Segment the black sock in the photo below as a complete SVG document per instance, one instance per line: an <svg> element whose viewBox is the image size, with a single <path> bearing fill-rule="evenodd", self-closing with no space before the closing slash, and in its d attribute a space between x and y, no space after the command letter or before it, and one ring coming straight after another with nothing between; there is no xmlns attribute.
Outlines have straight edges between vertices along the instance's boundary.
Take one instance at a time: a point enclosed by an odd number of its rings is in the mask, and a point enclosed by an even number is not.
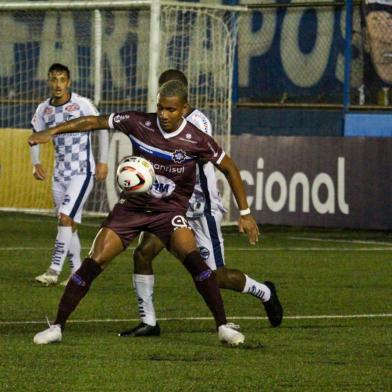
<svg viewBox="0 0 392 392"><path fill-rule="evenodd" d="M87 294L92 282L102 271L102 267L92 259L86 258L79 269L73 274L66 287L59 304L58 311L54 324L60 324L62 329L64 329L66 321L82 299Z"/></svg>
<svg viewBox="0 0 392 392"><path fill-rule="evenodd" d="M217 327L227 323L222 297L213 272L202 259L198 251L194 251L187 255L183 263L192 276L196 287L211 311L216 322Z"/></svg>

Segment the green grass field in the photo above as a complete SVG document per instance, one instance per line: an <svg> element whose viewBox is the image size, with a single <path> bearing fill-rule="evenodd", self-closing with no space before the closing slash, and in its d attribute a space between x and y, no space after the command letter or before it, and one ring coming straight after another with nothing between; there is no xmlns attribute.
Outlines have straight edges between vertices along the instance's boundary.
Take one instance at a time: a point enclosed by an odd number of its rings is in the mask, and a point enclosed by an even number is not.
<svg viewBox="0 0 392 392"><path fill-rule="evenodd" d="M54 318L63 287L44 288L34 283L33 278L48 267L56 227L55 218L0 212L0 391L313 391L392 391L392 233L358 231L280 228L268 227L262 230L262 239L256 247L248 247L246 238L229 229L226 234L226 258L229 266L238 268L260 280L271 280L276 283L285 311L285 320L280 328L270 328L259 302L249 295L223 291L227 315L231 321L239 323L246 338L245 346L238 348L225 347L219 343L210 314L183 267L166 252L155 263L156 282L155 299L157 313L162 330L161 338L117 338L118 332L137 323L137 306L130 284L132 267L130 250L121 254L94 283L89 293L72 316L60 344L41 346L34 345L32 339L35 333L45 328L45 317ZM98 229L100 219L86 219L80 230L84 256ZM63 278L67 276L69 269L66 263Z"/></svg>

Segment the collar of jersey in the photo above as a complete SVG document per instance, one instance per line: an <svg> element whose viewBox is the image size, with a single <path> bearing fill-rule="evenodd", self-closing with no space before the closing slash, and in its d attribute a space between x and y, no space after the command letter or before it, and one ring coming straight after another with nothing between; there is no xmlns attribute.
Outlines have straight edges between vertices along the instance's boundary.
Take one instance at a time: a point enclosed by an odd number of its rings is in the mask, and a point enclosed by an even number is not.
<svg viewBox="0 0 392 392"><path fill-rule="evenodd" d="M74 93L70 92L70 95L68 100L62 104L56 105L52 104L52 98L53 97L49 98L49 105L55 107L60 107L65 105L69 103L72 99L73 94Z"/></svg>
<svg viewBox="0 0 392 392"><path fill-rule="evenodd" d="M157 125L161 133L165 139L168 139L176 136L180 134L186 125L187 121L183 118L183 120L181 124L177 130L173 132L166 132L161 128L158 117L157 118Z"/></svg>

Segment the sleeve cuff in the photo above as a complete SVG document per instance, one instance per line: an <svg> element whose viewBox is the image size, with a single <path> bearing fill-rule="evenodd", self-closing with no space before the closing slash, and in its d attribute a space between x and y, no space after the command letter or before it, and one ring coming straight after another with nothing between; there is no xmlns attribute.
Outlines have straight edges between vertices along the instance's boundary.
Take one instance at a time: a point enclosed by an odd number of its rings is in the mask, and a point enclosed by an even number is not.
<svg viewBox="0 0 392 392"><path fill-rule="evenodd" d="M216 164L217 164L219 165L225 156L226 155L224 151L223 150L221 155L216 162Z"/></svg>
<svg viewBox="0 0 392 392"><path fill-rule="evenodd" d="M109 126L110 129L114 129L113 120L113 116L114 118L115 113L111 113L109 117L109 118L108 122Z"/></svg>

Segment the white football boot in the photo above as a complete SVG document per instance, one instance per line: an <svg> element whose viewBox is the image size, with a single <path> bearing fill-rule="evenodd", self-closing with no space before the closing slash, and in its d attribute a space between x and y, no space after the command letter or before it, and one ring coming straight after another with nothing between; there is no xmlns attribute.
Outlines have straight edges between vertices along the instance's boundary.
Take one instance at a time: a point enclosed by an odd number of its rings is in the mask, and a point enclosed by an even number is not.
<svg viewBox="0 0 392 392"><path fill-rule="evenodd" d="M35 344L48 344L52 343L61 342L62 338L62 333L61 328L59 324L53 324L55 325L50 325L49 328L45 329L44 331L40 332L35 335L33 340Z"/></svg>
<svg viewBox="0 0 392 392"><path fill-rule="evenodd" d="M50 269L48 269L45 273L36 277L35 278L36 281L44 285L45 286L56 285L58 281L58 274L54 271Z"/></svg>
<svg viewBox="0 0 392 392"><path fill-rule="evenodd" d="M230 345L235 346L242 344L245 340L245 336L234 328L230 324L226 324L219 326L218 331L219 340L224 343L226 343Z"/></svg>

